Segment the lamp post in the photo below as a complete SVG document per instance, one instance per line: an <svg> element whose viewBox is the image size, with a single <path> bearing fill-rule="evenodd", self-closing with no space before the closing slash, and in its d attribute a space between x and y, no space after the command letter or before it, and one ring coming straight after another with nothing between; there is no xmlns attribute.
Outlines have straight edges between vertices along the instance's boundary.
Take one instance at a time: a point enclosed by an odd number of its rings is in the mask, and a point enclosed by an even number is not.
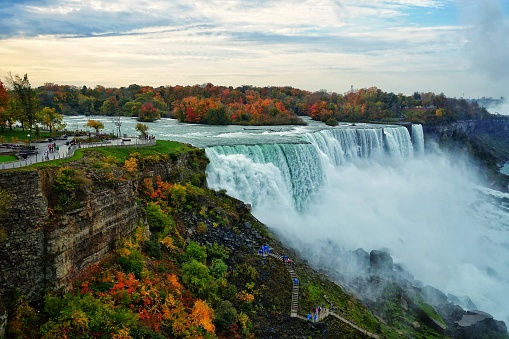
<svg viewBox="0 0 509 339"><path fill-rule="evenodd" d="M27 134L28 142L28 147L30 150L30 139L31 135L29 134Z"/></svg>

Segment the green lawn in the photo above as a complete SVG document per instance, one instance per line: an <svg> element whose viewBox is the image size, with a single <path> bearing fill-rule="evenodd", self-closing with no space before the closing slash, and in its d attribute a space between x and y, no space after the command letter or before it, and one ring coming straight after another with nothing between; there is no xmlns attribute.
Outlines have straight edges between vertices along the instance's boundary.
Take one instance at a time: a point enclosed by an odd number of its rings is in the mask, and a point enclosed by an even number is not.
<svg viewBox="0 0 509 339"><path fill-rule="evenodd" d="M149 156L157 154L168 154L177 153L188 150L192 147L191 146L173 141L157 140L156 145L152 146L128 147L104 147L94 148L93 150L101 153L107 156L111 156L115 158L120 162L124 162L125 160L129 158L132 153L138 153L142 156Z"/></svg>
<svg viewBox="0 0 509 339"><path fill-rule="evenodd" d="M0 143L12 142L13 137L16 142L22 143L20 142L29 142L28 137L29 131L27 130L23 131L23 130L19 128L15 128L11 130L6 127L2 132L0 129ZM40 138L43 139L47 138L51 136L49 132L43 131L45 132L40 132ZM36 140L34 131L32 131L30 139L30 141Z"/></svg>
<svg viewBox="0 0 509 339"><path fill-rule="evenodd" d="M6 162L10 162L18 160L16 156L12 155L0 155L0 163Z"/></svg>

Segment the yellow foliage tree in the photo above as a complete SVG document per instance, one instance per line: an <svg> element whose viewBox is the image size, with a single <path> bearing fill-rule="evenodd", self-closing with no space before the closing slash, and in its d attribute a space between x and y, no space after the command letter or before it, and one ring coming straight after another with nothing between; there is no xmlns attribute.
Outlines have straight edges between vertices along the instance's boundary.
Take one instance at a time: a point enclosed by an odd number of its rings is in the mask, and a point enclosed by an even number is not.
<svg viewBox="0 0 509 339"><path fill-rule="evenodd" d="M129 173L133 173L137 171L138 164L136 159L132 157L126 160L125 159L124 167Z"/></svg>
<svg viewBox="0 0 509 339"><path fill-rule="evenodd" d="M214 315L213 310L206 302L201 300L197 300L194 305L191 314L192 324L196 326L200 326L208 332L210 333L214 333L215 327L213 323Z"/></svg>

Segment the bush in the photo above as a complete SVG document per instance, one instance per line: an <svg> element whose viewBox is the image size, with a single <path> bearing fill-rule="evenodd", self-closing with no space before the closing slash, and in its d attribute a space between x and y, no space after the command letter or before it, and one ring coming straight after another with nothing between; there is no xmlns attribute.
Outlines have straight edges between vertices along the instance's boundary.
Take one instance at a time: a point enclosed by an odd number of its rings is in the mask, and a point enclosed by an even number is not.
<svg viewBox="0 0 509 339"><path fill-rule="evenodd" d="M175 227L175 223L171 216L165 214L159 205L155 203L149 202L146 207L147 221L149 225L151 232L158 235L156 236L160 239L163 238L169 234L169 231Z"/></svg>
<svg viewBox="0 0 509 339"><path fill-rule="evenodd" d="M231 302L227 301L221 301L218 305L215 310L215 318L214 323L219 330L224 331L228 330L231 326L235 324L237 320L237 310L233 306Z"/></svg>
<svg viewBox="0 0 509 339"><path fill-rule="evenodd" d="M131 250L130 253L124 256L120 256L119 262L123 269L125 273L133 273L139 280L143 275L144 264L145 264L143 255L139 251Z"/></svg>
<svg viewBox="0 0 509 339"><path fill-rule="evenodd" d="M203 264L206 262L207 255L206 252L205 248L201 246L195 242L192 242L187 246L185 255L186 259L186 261L190 261L193 259Z"/></svg>
<svg viewBox="0 0 509 339"><path fill-rule="evenodd" d="M153 237L152 239L146 241L144 245L144 249L145 253L149 256L157 259L161 259L162 255L162 250L161 245L157 239Z"/></svg>
<svg viewBox="0 0 509 339"><path fill-rule="evenodd" d="M337 120L333 118L330 118L325 121L325 123L326 125L331 126L336 126L338 125L338 121Z"/></svg>
<svg viewBox="0 0 509 339"><path fill-rule="evenodd" d="M217 284L215 280L211 275L208 267L194 259L190 259L192 260L183 264L182 269L182 280L185 285L199 297L205 299L216 295L217 289Z"/></svg>
<svg viewBox="0 0 509 339"><path fill-rule="evenodd" d="M136 326L137 319L136 315L129 310L121 308L116 308L110 303L104 303L90 295L77 295L67 294L62 298L51 296L46 296L44 310L49 320L41 327L41 338L63 338L62 334L66 334L65 338L90 338L89 333L94 333L96 337L109 337L122 331L127 328Z"/></svg>

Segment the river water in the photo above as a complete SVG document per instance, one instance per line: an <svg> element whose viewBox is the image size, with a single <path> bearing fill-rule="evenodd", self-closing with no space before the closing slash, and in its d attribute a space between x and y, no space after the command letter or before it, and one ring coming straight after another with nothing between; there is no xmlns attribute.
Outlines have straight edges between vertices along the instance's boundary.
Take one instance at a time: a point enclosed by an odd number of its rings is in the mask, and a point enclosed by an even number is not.
<svg viewBox="0 0 509 339"><path fill-rule="evenodd" d="M419 280L461 298L469 297L479 309L509 323L509 217L509 195L485 188L468 158L455 154L444 153L435 145L424 142L421 125L413 126L412 137L404 127L360 124L353 126L345 124L333 128L309 120L309 126L281 126L257 127L190 125L171 119L163 119L149 124L149 132L159 139L180 141L204 148L210 161L207 171L209 188L226 189L229 194L253 206L253 214L281 237L286 245L298 249L302 255L317 267L334 269L331 253L336 250L387 249L394 259ZM121 134L135 135L136 119L121 118ZM85 129L86 117L65 117L68 129ZM96 117L92 119L104 121L106 132L113 132L117 130L110 117Z"/></svg>

